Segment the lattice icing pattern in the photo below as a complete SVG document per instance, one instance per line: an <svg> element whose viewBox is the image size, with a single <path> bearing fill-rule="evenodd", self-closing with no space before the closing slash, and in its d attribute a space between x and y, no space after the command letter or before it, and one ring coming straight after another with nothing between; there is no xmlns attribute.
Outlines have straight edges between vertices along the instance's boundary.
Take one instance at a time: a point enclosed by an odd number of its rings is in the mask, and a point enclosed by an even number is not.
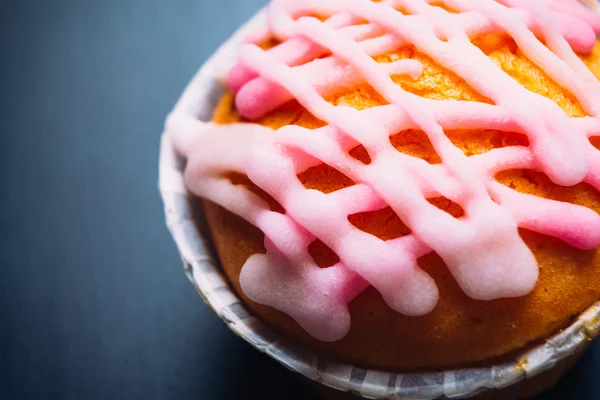
<svg viewBox="0 0 600 400"><path fill-rule="evenodd" d="M236 93L236 107L245 118L257 119L293 98L327 126L309 132L298 126L287 126L274 131L256 124L213 125L174 113L166 124L176 148L187 157L186 182L190 191L217 203L263 230L267 252L250 257L239 276L243 291L254 301L274 307L293 317L307 331L320 340L333 341L344 337L351 327L347 304L370 285L379 291L389 307L403 314L418 316L430 312L438 302L438 290L432 278L417 266L417 259L433 250L441 256L464 292L479 301L529 294L538 279L538 262L518 234L519 227L559 238L577 248L593 249L600 245L600 215L585 207L523 194L498 183L493 176L508 169L531 169L543 172L556 184L570 186L584 181L600 191L600 152L590 144L589 137L600 136L600 83L573 51L590 52L600 31L600 17L574 0L519 1L515 0L391 0L378 2L341 0L311 1L280 0L269 5L269 29L251 39L257 43L274 34L283 43L266 51L249 42L239 50L239 64L229 73L229 88ZM577 98L588 117L570 119L556 103L521 86L470 42L470 37L495 32L507 32L528 58ZM462 78L492 103L426 99L407 92L393 82L391 75L404 74L417 79L423 65L411 59L379 64L372 58L410 44ZM511 146L468 157L450 141L444 131L455 129L489 129L522 133L529 137L530 146ZM353 226L347 216L382 209L389 206L410 229L411 234L386 242ZM363 110L333 105L323 99L331 92L360 83L370 84L389 104ZM352 186L327 194L304 188L297 174L322 163L332 166L356 183ZM389 141L390 135L410 129L423 130L442 161L438 165L398 152ZM282 205L286 213L272 212L267 203L242 186L233 185L225 175L233 171L243 174ZM328 268L318 268L308 251L309 245L318 238L336 253L340 262ZM465 215L457 219L426 201L433 197L444 197L462 206ZM348 151L358 145L363 145L372 161L367 165L350 156ZM434 2L458 11L450 14ZM326 15L324 22L308 15Z"/></svg>

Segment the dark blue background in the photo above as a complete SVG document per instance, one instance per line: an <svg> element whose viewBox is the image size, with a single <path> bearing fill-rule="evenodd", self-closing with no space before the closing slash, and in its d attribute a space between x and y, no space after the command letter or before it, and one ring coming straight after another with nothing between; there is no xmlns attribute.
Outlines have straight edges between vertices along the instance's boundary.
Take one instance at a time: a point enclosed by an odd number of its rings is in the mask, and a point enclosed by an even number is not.
<svg viewBox="0 0 600 400"><path fill-rule="evenodd" d="M235 398L304 399L315 396L296 377L231 334L220 320L207 309L185 277L176 249L163 223L162 205L157 190L157 157L163 120L189 79L216 47L265 2L258 0L123 0L35 1L1 2L0 17L0 191L0 399L231 399ZM600 346L596 346L547 399L579 398L599 399Z"/></svg>

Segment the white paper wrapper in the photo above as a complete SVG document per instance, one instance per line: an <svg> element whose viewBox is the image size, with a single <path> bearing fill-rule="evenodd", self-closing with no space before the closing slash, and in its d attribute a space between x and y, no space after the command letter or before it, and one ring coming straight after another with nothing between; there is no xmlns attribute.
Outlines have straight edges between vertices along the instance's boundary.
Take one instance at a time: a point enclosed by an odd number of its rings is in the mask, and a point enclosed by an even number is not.
<svg viewBox="0 0 600 400"><path fill-rule="evenodd" d="M250 314L230 287L210 249L210 238L203 224L202 210L185 189L182 175L184 162L174 151L167 137L163 135L161 143L159 185L165 208L166 221L177 245L185 266L185 272L204 300L234 332L260 351L267 354L291 370L301 374L307 378L339 390L374 399L434 399L445 396L449 398L466 398L490 389L501 389L537 375L556 366L581 349L593 338L600 334L600 302L580 316L571 326L542 344L524 351L511 362L484 368L470 368L426 373L400 374L360 368L352 365L332 362L322 359L273 332ZM195 76L174 108L174 112L183 113L205 121L210 120L215 106L223 91L223 75L234 62L236 50L247 33L264 23L265 13L263 9L226 42L206 63Z"/></svg>

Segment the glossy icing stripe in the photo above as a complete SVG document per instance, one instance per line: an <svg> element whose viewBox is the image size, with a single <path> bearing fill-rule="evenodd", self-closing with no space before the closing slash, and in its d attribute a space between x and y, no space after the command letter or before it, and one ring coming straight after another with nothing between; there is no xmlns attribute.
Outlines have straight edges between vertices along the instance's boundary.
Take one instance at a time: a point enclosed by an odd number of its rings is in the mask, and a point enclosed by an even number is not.
<svg viewBox="0 0 600 400"><path fill-rule="evenodd" d="M178 150L189 158L185 179L191 191L214 201L259 227L265 234L266 254L252 256L244 266L240 278L243 291L253 300L286 312L320 340L340 340L351 326L346 304L369 285L374 286L393 309L412 316L429 312L437 303L437 289L432 279L416 265L417 258L433 250L443 258L464 291L473 298L484 300L525 295L535 286L538 270L534 257L518 235L518 226L556 236L581 249L600 246L600 216L589 209L517 193L495 182L493 174L504 169L527 168L543 171L557 184L570 185L585 181L599 189L600 156L586 138L599 134L600 85L573 52L592 48L600 20L573 0L568 10L556 1L531 1L525 9L513 0L447 0L443 3L460 12L452 15L424 0L401 0L381 2L333 1L274 1L270 7L271 32L286 42L267 52L251 44L240 50L240 65L233 69L228 83L237 94L236 103L239 111L249 119L263 115L292 97L328 125L309 134L297 126L282 127L277 133L252 123L220 127L174 116L167 124ZM504 73L468 40L470 35L501 30L511 35L529 58L576 96L590 117L572 120L550 100L526 90ZM378 64L369 56L384 53L406 42L414 45L493 101L495 105L422 99L402 90L390 78L391 72L419 76L421 67L413 59L391 65ZM527 134L531 146L497 149L478 156L466 157L443 133L451 127L509 129ZM385 242L355 228L346 217L351 213L380 209L389 204L412 231L408 236ZM332 106L323 99L324 92L366 81L391 104L364 111ZM321 161L333 166L353 180L357 185L328 195L304 188L296 177L297 173ZM435 166L395 151L387 137L401 130L418 128L425 131L443 163ZM271 211L260 198L222 178L226 171L242 172L285 207L285 215ZM317 237L337 253L341 262L324 270L315 265L307 248ZM436 192L462 205L466 216L457 220L425 200ZM373 161L367 166L349 156L346 150L362 143ZM303 15L309 13L329 16L324 22ZM393 8L400 6L411 14L406 16ZM325 49L333 55L321 60ZM548 42L545 47L535 35ZM353 25L362 20L368 25Z"/></svg>

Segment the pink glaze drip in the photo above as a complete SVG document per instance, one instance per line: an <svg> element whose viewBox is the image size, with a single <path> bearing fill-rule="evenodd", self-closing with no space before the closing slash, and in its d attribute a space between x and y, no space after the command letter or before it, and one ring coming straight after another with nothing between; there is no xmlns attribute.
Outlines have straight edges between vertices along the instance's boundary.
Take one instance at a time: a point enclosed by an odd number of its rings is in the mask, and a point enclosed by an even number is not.
<svg viewBox="0 0 600 400"><path fill-rule="evenodd" d="M478 300L523 296L531 291L538 278L538 263L517 232L519 227L557 237L577 248L592 249L600 245L600 216L589 208L521 194L496 182L495 173L509 169L531 169L543 172L556 184L568 186L585 181L600 191L600 152L591 145L588 137L600 135L600 84L573 51L590 52L600 31L600 17L573 0L446 0L442 2L460 13L451 14L425 0L388 0L377 3L347 0L273 1L269 8L269 32L285 42L265 52L252 43L240 49L239 64L229 73L228 88L237 93L236 104L241 114L250 120L265 115L292 98L329 125L311 132L297 126L285 126L276 132L255 124L214 125L173 114L166 125L176 148L189 159L185 179L190 190L245 218L264 232L266 253L252 256L243 267L240 278L242 289L254 301L285 311L318 340L333 341L344 337L351 326L347 304L369 286L376 288L390 307L403 314L417 316L431 312L439 298L434 280L417 266L417 259L433 250L441 256L466 295ZM553 79L576 96L590 117L570 119L555 103L520 86L469 41L470 36L491 32L505 32L512 36L523 52ZM409 43L460 77L495 104L424 99L402 90L389 76L403 73L417 79L423 66L411 59L380 65L371 58ZM497 148L484 154L467 157L445 136L444 129L500 129L527 134L531 145ZM348 220L348 215L382 209L389 205L410 229L412 234L385 242L356 228ZM350 187L328 194L304 188L296 175L322 162L334 167L356 183ZM390 144L389 135L409 129L424 130L443 163L434 165L399 152ZM322 98L341 88L348 89L363 82L374 88L390 104L361 111L332 105ZM230 170L243 173L284 207L285 215L270 210L266 203L248 190L231 184L223 175ZM314 262L307 247L318 238L339 255L340 263L322 270ZM458 220L428 203L428 198L443 196L461 205L466 215ZM350 156L347 151L360 143L368 150L372 163L365 165ZM327 15L325 23L307 15ZM409 11L408 16L393 9L399 6Z"/></svg>

